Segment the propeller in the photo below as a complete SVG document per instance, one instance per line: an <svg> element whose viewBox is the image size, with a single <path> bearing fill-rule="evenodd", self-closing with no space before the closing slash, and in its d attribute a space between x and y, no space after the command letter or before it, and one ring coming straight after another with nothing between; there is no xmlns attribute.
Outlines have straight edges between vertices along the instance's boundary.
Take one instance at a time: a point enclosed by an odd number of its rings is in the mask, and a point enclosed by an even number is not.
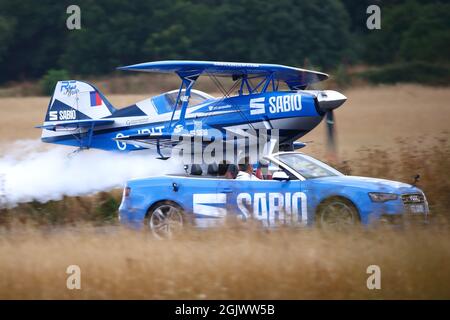
<svg viewBox="0 0 450 320"><path fill-rule="evenodd" d="M326 112L326 119L327 143L327 147L329 152L334 155L336 154L336 150L335 131L335 123L334 114L333 110L329 110L331 111Z"/></svg>
<svg viewBox="0 0 450 320"><path fill-rule="evenodd" d="M320 110L325 113L327 138L327 148L330 155L334 160L336 157L336 150L335 127L335 121L334 110L342 105L347 99L347 97L340 93L335 91L329 90L325 90L321 91L316 91L315 93Z"/></svg>

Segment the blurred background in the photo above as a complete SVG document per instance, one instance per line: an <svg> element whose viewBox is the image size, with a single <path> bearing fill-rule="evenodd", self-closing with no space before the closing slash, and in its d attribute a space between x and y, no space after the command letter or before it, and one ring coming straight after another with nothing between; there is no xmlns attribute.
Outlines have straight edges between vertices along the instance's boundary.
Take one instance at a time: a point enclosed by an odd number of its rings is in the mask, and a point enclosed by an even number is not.
<svg viewBox="0 0 450 320"><path fill-rule="evenodd" d="M78 78L103 80L99 89L114 93L146 93L150 90L164 90L165 83L144 81L145 76L128 75L125 80L115 79L127 75L114 71L117 66L155 60L178 59L237 61L284 64L324 71L332 74L333 86L343 87L356 83L391 83L404 82L446 86L450 81L449 63L450 49L450 5L448 1L424 0L360 0L312 0L306 1L284 0L277 1L265 0L207 0L199 1L177 0L139 1L102 0L61 1L0 0L0 95L35 95L50 94L55 80L63 78ZM72 4L79 5L81 12L81 29L70 30L65 26L69 15L65 9ZM366 22L370 15L365 11L370 4L377 4L381 10L381 29L368 30Z"/></svg>

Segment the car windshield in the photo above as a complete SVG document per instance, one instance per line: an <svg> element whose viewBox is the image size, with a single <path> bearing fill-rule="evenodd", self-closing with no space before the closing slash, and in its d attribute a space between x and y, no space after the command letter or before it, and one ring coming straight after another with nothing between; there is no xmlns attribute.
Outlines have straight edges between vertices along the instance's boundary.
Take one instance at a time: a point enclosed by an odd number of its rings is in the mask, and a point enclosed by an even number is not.
<svg viewBox="0 0 450 320"><path fill-rule="evenodd" d="M287 153L276 156L279 160L302 175L305 179L310 179L333 176L339 176L343 174L333 168L318 160L306 155L298 153Z"/></svg>

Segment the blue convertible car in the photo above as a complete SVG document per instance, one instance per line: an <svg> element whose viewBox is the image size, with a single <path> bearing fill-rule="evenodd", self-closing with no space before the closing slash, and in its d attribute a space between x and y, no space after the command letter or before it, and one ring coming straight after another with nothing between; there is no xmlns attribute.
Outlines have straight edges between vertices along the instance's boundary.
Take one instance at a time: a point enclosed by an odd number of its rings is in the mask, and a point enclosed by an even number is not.
<svg viewBox="0 0 450 320"><path fill-rule="evenodd" d="M204 227L220 225L228 218L243 220L256 219L266 226L293 225L344 226L351 224L367 224L396 220L405 216L411 216L426 220L428 212L428 205L424 193L415 186L399 182L365 177L347 176L320 161L302 153L294 152L279 152L265 157L258 168L260 180L244 180L228 179L217 170L217 166L210 166L204 171L199 165L192 165L189 174L181 175L170 175L128 181L123 193L123 198L119 210L120 223L141 227L147 225L156 235L163 236L189 223L199 227Z"/></svg>

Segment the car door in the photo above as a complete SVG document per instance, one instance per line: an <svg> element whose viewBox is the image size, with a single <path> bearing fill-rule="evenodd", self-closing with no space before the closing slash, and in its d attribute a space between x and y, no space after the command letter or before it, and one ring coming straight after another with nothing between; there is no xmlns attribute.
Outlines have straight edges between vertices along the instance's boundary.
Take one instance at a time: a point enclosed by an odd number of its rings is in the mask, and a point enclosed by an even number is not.
<svg viewBox="0 0 450 320"><path fill-rule="evenodd" d="M274 163L270 162L261 168L263 180L220 180L217 187L218 194L222 194L226 195L227 203L227 213L235 213L240 219L245 220L253 218L260 221L265 225L269 226L290 224L306 224L307 220L307 209L306 196L302 189L302 181L281 167ZM291 179L284 181L271 180L273 172L281 170L285 172Z"/></svg>
<svg viewBox="0 0 450 320"><path fill-rule="evenodd" d="M227 201L226 194L220 193L217 192L218 179L211 177L187 177L189 178L180 179L180 198L187 197L190 198L182 201L188 205L186 207L191 209L190 211L193 222L197 227L205 227L218 226L222 224L227 212L226 207Z"/></svg>

